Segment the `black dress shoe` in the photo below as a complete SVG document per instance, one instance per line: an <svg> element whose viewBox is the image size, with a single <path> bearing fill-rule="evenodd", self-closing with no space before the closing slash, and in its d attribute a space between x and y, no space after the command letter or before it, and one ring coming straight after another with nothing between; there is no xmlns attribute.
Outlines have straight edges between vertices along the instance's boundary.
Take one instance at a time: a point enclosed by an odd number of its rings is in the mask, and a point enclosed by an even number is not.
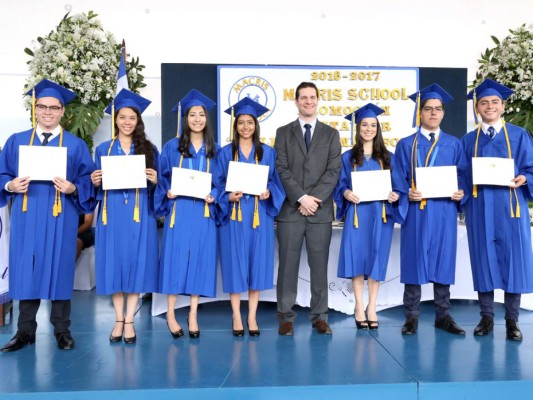
<svg viewBox="0 0 533 400"><path fill-rule="evenodd" d="M435 326L436 328L441 329L449 333L455 334L458 335L464 335L466 334L465 330L464 330L459 326L457 324L450 315L448 315L443 318L435 320Z"/></svg>
<svg viewBox="0 0 533 400"><path fill-rule="evenodd" d="M475 328L474 331L474 336L485 336L489 334L493 329L494 325L493 318L488 316L482 316L481 320Z"/></svg>
<svg viewBox="0 0 533 400"><path fill-rule="evenodd" d="M18 350L29 344L33 344L35 341L35 334L28 334L19 330L14 337L6 344L0 349L1 352L13 352Z"/></svg>
<svg viewBox="0 0 533 400"><path fill-rule="evenodd" d="M523 337L520 329L518 326L517 321L513 320L506 320L506 336L508 340L518 341L522 341Z"/></svg>
<svg viewBox="0 0 533 400"><path fill-rule="evenodd" d="M185 335L183 329L180 328L178 331L174 332L171 330L167 320L167 326L171 334L174 339L177 339Z"/></svg>
<svg viewBox="0 0 533 400"><path fill-rule="evenodd" d="M405 322L402 328L402 334L405 335L412 335L416 333L417 332L418 324L418 319L413 317L408 317Z"/></svg>
<svg viewBox="0 0 533 400"><path fill-rule="evenodd" d="M112 343L116 343L122 341L123 332L118 336L113 336L113 329L109 336L109 341ZM124 324L124 321L116 321L116 323L120 323Z"/></svg>
<svg viewBox="0 0 533 400"><path fill-rule="evenodd" d="M70 334L71 333L65 332L61 332L56 334L56 340L59 348L63 350L69 350L73 348L75 343L74 340Z"/></svg>
<svg viewBox="0 0 533 400"><path fill-rule="evenodd" d="M124 334L124 342L127 344L132 344L136 343L136 335L134 326L134 322L133 321L131 322L125 322L125 324L131 324L134 331L134 335L131 337L126 337Z"/></svg>

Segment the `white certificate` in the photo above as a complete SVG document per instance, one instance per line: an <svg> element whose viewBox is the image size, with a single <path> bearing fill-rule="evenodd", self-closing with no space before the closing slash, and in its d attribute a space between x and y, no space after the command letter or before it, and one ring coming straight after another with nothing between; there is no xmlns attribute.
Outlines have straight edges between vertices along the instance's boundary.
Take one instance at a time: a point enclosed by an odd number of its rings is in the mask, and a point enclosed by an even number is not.
<svg viewBox="0 0 533 400"><path fill-rule="evenodd" d="M361 202L385 200L388 199L389 195L392 190L391 181L390 170L363 171L355 171L351 173L352 185L353 191L359 198Z"/></svg>
<svg viewBox="0 0 533 400"><path fill-rule="evenodd" d="M267 188L269 166L230 161L229 166L227 179L225 188L226 192L241 192L252 195L259 195L265 192Z"/></svg>
<svg viewBox="0 0 533 400"><path fill-rule="evenodd" d="M171 192L173 195L193 197L196 198L205 199L210 194L212 186L212 174L210 173L184 168L174 168L172 169Z"/></svg>
<svg viewBox="0 0 533 400"><path fill-rule="evenodd" d="M416 177L416 189L422 194L423 198L451 198L454 192L458 192L457 167L455 166L440 166L436 167L417 167L415 171Z"/></svg>
<svg viewBox="0 0 533 400"><path fill-rule="evenodd" d="M127 156L101 156L102 178L102 186L104 190L140 188L147 188L146 166L145 155L129 155Z"/></svg>
<svg viewBox="0 0 533 400"><path fill-rule="evenodd" d="M52 181L55 176L66 179L67 161L67 147L43 146L31 146L21 145L19 148L19 154L18 177L24 177L29 176L31 180L40 181Z"/></svg>
<svg viewBox="0 0 533 400"><path fill-rule="evenodd" d="M472 161L473 183L477 185L484 184L488 185L509 186L515 187L512 181L515 178L514 173L514 159L493 157L473 157Z"/></svg>

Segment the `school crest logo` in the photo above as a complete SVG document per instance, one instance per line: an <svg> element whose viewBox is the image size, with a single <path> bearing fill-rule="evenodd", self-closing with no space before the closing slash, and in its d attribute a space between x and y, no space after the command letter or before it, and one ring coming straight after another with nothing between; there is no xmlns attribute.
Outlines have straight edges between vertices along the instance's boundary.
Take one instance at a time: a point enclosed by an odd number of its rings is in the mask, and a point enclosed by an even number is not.
<svg viewBox="0 0 533 400"><path fill-rule="evenodd" d="M269 118L275 110L276 104L276 94L271 84L265 79L259 76L252 75L250 76L242 77L233 84L228 95L228 103L231 105L236 103L246 97L259 103L270 110L259 118L260 122Z"/></svg>

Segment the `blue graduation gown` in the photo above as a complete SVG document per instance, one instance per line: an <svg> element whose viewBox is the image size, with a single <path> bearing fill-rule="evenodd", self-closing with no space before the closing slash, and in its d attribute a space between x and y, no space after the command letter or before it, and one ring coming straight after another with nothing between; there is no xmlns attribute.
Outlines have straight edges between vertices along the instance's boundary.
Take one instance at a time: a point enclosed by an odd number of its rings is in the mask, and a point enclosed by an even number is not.
<svg viewBox="0 0 533 400"><path fill-rule="evenodd" d="M466 189L469 196L465 204L466 222L474 287L476 291L484 292L501 289L511 293L526 293L533 292L533 262L528 204L533 198L533 141L527 131L514 125L506 123L512 155L515 162L515 176L524 175L527 179L527 183L516 190L520 207L520 218L511 218L509 187L485 185L477 185L477 198L472 197L473 186L471 164L474 151L477 130L471 132L462 137L468 164L467 183ZM503 129L492 139L487 135L480 131L477 157L508 157L505 135ZM516 200L513 193L513 211L516 211Z"/></svg>
<svg viewBox="0 0 533 400"><path fill-rule="evenodd" d="M162 152L159 182L156 188L155 201L156 212L157 216L165 216L165 221L161 248L160 267L160 293L171 294L199 295L209 297L216 297L217 251L217 237L215 203L209 205L210 214L209 218L204 217L205 200L179 196L175 199L168 199L167 192L171 188L172 168L179 166L181 154L178 150L179 138L174 138L166 143ZM183 159L182 167L206 172L205 144L197 153L191 144L190 151L192 157ZM213 176L213 189L210 194L217 200L218 192L214 186L219 172L217 158L210 159L210 172ZM175 226L170 228L172 210L176 203ZM221 149L217 146L217 152Z"/></svg>
<svg viewBox="0 0 533 400"><path fill-rule="evenodd" d="M132 189L107 191L107 225L102 224L102 215L104 192L100 186L96 191L99 204L99 210L96 227L95 250L96 292L100 295L108 295L120 292L133 293L154 292L158 291L158 267L159 263L157 222L155 216L153 202L153 186L149 181L147 187L139 189L139 207L140 223L133 220L136 190ZM111 141L106 141L97 147L95 153L96 168L101 170L101 156L107 156ZM126 156L119 149L120 143L116 139L109 156ZM155 169L159 169L159 153L154 145L154 161Z"/></svg>
<svg viewBox="0 0 533 400"><path fill-rule="evenodd" d="M242 222L231 220L233 204L229 202L229 192L225 192L225 187L230 161L234 161L231 144L227 144L220 152L219 161L221 168L221 178L217 184L220 193L217 216L221 223L219 230L219 246L222 276L223 289L225 293L240 293L249 290L265 290L273 288L274 262L274 219L278 214L285 198L285 192L275 167L276 153L272 147L262 144L263 156L259 164L269 166L269 172L267 186L271 196L265 200L258 200L259 226L253 229L253 219L255 207L255 196L245 195L240 199ZM248 159L239 151L239 162L255 164L255 149L253 147Z"/></svg>
<svg viewBox="0 0 533 400"><path fill-rule="evenodd" d="M4 190L6 183L18 176L19 145L29 145L32 129L11 136L7 141L0 155L0 206L5 205L9 197L13 197L11 223L9 265L10 296L17 300L37 299L66 300L72 298L78 219L79 213L92 213L94 206L93 190L90 175L94 169L94 165L85 142L68 132L63 132L63 147L67 147L67 180L74 184L78 191L78 197L61 194L62 212L55 218L52 213L56 191L51 181L34 181L29 183L27 211L22 212L23 194L10 193ZM59 146L59 135L49 141L48 146ZM33 145L40 146L41 142L36 134Z"/></svg>
<svg viewBox="0 0 533 400"><path fill-rule="evenodd" d="M430 282L434 282L442 284L453 284L455 279L457 236L457 214L460 207L460 203L447 198L428 199L424 210L420 210L420 202L409 202L409 206L406 219L402 226L400 251L401 257L401 282L405 284L424 284ZM460 140L441 131L437 145L432 153L435 157L432 166L457 166L459 189L465 190L464 172L466 167L466 161ZM411 167L411 152L415 134L399 140L395 153L397 163L401 170L403 178L410 187L412 174ZM419 166L424 166L426 157L431 145L430 141L423 135L419 133L418 138Z"/></svg>
<svg viewBox="0 0 533 400"><path fill-rule="evenodd" d="M353 164L351 160L351 149L342 154L342 166L339 181L333 193L333 197L337 206L337 220L345 219L342 235L337 274L341 278L352 278L363 274L377 281L381 281L385 279L392 238L394 223L402 223L407 212L408 202L408 187L396 164L395 157L391 153L391 177L393 191L399 194L399 201L392 204L387 201L362 202L357 205L358 229L354 225L354 204L346 200L343 195L346 190L352 190L351 174L354 170ZM364 159L362 166L357 166L357 171L366 171L381 170L380 162L372 158L368 160ZM383 203L386 206L387 223L383 223L382 214Z"/></svg>

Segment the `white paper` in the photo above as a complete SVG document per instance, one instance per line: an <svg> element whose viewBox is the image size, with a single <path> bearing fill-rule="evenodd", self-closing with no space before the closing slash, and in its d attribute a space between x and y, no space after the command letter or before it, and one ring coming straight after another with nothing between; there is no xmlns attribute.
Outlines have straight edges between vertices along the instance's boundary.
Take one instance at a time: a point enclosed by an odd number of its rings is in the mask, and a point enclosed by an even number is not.
<svg viewBox="0 0 533 400"><path fill-rule="evenodd" d="M415 171L416 177L416 189L422 194L423 198L451 198L454 192L458 192L457 167L455 166L440 166L436 167L417 167Z"/></svg>
<svg viewBox="0 0 533 400"><path fill-rule="evenodd" d="M195 198L204 199L210 194L212 186L212 174L210 173L184 168L174 168L172 169L171 192L173 195L193 197Z"/></svg>
<svg viewBox="0 0 533 400"><path fill-rule="evenodd" d="M473 157L472 160L473 184L478 185L485 184L487 185L510 186L514 187L514 183L511 180L515 178L514 173L514 159L493 157Z"/></svg>
<svg viewBox="0 0 533 400"><path fill-rule="evenodd" d="M31 180L40 181L52 181L55 177L66 178L67 162L67 147L45 146L33 146L21 145L19 148L19 154L18 177L24 177L29 176Z"/></svg>
<svg viewBox="0 0 533 400"><path fill-rule="evenodd" d="M102 186L104 190L139 188L147 188L146 166L145 155L129 155L127 156L101 156L102 178Z"/></svg>
<svg viewBox="0 0 533 400"><path fill-rule="evenodd" d="M389 195L392 190L390 170L376 170L374 171L356 171L351 173L352 187L354 194L358 196L361 202L376 201L384 200L388 199Z"/></svg>
<svg viewBox="0 0 533 400"><path fill-rule="evenodd" d="M230 161L228 171L228 175L225 188L226 192L241 192L252 195L259 195L265 192L267 188L269 166Z"/></svg>

